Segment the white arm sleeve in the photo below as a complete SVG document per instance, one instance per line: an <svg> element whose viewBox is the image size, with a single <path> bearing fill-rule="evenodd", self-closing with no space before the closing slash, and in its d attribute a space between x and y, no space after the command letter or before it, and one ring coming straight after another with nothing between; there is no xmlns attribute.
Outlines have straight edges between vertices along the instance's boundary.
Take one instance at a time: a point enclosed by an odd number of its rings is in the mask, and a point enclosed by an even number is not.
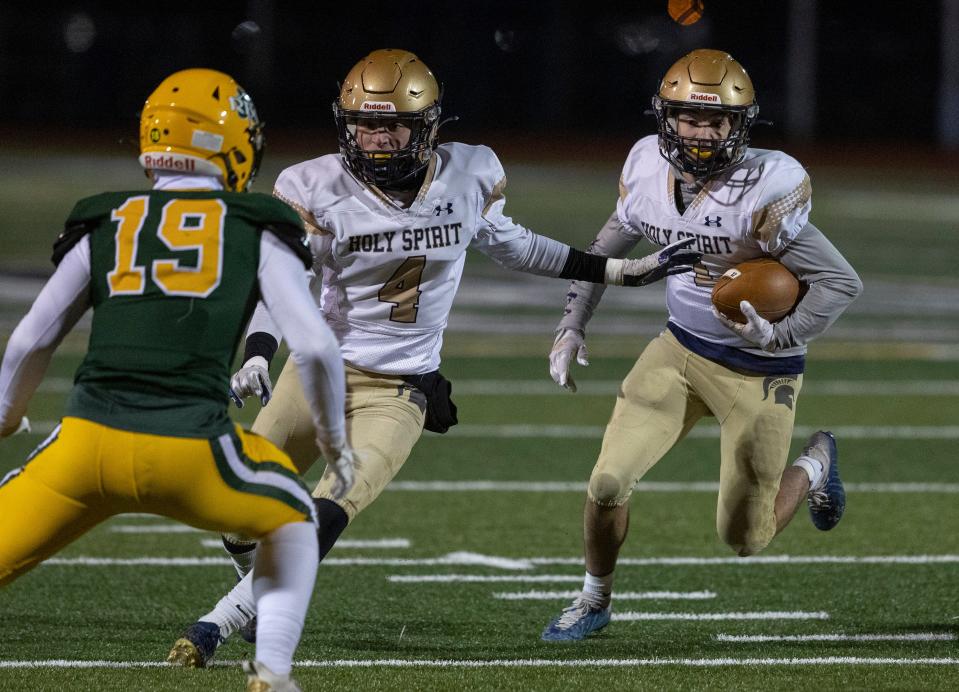
<svg viewBox="0 0 959 692"><path fill-rule="evenodd" d="M332 250L333 236L328 233L309 234L309 244L314 258L312 270L306 272L309 279L310 290L313 295L315 304L319 305L322 288L322 265ZM272 318L261 300L257 305L251 318L247 331L247 336L259 332L267 333L274 337L278 345L282 340L281 331Z"/></svg>
<svg viewBox="0 0 959 692"><path fill-rule="evenodd" d="M585 328L606 289L606 285L573 280L569 287L564 315L557 326L557 331L564 329L575 329L585 333ZM598 254L613 258L623 258L638 244L640 236L630 229L626 228L619 218L615 210L587 248L589 254Z"/></svg>
<svg viewBox="0 0 959 692"><path fill-rule="evenodd" d="M305 280L302 263L290 249L269 232L262 232L258 278L265 308L290 348L300 376L305 396L313 414L318 436L331 446L341 447L346 439L345 416L345 376L341 353L335 337L318 310Z"/></svg>
<svg viewBox="0 0 959 692"><path fill-rule="evenodd" d="M52 356L62 339L76 323L89 306L90 259L89 236L82 239L67 253L50 279L40 292L26 316L19 323L9 339L0 370L0 433L6 435L16 430L32 396L43 377Z"/></svg>
<svg viewBox="0 0 959 692"><path fill-rule="evenodd" d="M475 236L471 244L503 267L549 277L559 277L569 254L569 246L554 239L537 234L518 224L502 212L506 199L500 198L484 214L486 224Z"/></svg>

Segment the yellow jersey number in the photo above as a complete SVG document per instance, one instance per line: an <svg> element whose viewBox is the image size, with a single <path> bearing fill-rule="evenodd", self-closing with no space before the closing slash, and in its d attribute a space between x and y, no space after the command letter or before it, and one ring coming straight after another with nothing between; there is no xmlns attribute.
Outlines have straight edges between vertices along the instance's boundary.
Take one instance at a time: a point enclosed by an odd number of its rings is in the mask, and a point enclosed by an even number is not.
<svg viewBox="0 0 959 692"><path fill-rule="evenodd" d="M181 266L177 259L154 259L150 268L152 280L166 295L205 298L220 284L222 273L222 249L224 222L227 214L226 204L221 199L172 199L164 205L156 232L161 241L172 251L197 251L196 266ZM110 219L118 223L115 239L116 249L116 263L107 276L111 296L142 294L145 289L146 266L136 266L138 242L148 212L149 198L145 196L135 196L113 211Z"/></svg>

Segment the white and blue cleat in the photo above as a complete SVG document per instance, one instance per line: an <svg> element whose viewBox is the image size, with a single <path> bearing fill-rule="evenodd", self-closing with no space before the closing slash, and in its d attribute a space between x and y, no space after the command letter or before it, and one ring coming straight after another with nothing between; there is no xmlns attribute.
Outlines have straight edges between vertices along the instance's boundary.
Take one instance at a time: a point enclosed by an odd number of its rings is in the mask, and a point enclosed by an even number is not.
<svg viewBox="0 0 959 692"><path fill-rule="evenodd" d="M837 446L834 434L827 431L817 431L810 438L806 447L803 451L803 455L811 456L823 463L823 474L818 485L810 488L807 497L811 519L817 530L828 531L835 527L842 517L845 509L845 495L843 483L839 475Z"/></svg>
<svg viewBox="0 0 959 692"><path fill-rule="evenodd" d="M559 616L549 623L540 636L543 641L579 641L600 630L610 623L611 615L611 605L601 606L579 596Z"/></svg>

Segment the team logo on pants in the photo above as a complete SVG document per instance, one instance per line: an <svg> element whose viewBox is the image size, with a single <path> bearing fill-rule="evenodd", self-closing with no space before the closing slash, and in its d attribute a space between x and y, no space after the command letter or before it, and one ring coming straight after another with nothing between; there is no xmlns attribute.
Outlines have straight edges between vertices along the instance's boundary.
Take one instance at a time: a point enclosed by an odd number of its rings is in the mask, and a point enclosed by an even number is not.
<svg viewBox="0 0 959 692"><path fill-rule="evenodd" d="M788 377L769 376L763 379L763 401L767 400L770 392L773 391L775 404L783 404L792 411L793 405L795 393L793 385L795 379Z"/></svg>

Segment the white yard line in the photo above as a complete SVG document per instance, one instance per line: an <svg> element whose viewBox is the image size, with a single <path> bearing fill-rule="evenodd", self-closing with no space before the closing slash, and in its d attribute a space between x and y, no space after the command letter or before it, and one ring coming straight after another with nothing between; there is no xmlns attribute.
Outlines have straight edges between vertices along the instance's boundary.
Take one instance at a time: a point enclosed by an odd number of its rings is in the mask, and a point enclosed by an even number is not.
<svg viewBox="0 0 959 692"><path fill-rule="evenodd" d="M921 380L898 381L880 380L837 380L829 381L811 382L803 385L801 395L828 396L959 396L959 381ZM454 387L456 395L485 396L508 396L515 395L538 396L569 396L568 392L564 391L546 377L539 380L505 380L495 379L457 380ZM615 395L620 385L620 380L581 380L577 382L579 395ZM67 393L73 388L73 378L49 377L41 382L38 391L48 393Z"/></svg>
<svg viewBox="0 0 959 692"><path fill-rule="evenodd" d="M638 566L735 566L744 568L773 565L827 565L831 564L906 565L951 564L959 563L959 555L944 554L938 555L838 556L796 556L782 555L739 557L663 557L637 558L621 557L617 562L618 567ZM582 566L582 557L529 557L513 558L461 552L454 552L441 557L431 558L377 558L367 557L341 558L329 557L322 562L326 566L383 566L408 567L449 565L454 566L477 566L511 570L528 570L541 565L563 565ZM233 564L227 557L145 557L115 558L79 556L67 558L56 557L43 561L41 565L80 566L216 566ZM389 581L421 581L452 582L456 581L579 582L583 576L565 575L488 576L484 575L390 575Z"/></svg>
<svg viewBox="0 0 959 692"><path fill-rule="evenodd" d="M372 539L368 540L362 539L341 539L336 542L335 547L337 550L342 549L404 549L412 547L409 539L397 538L399 539ZM202 546L206 548L223 548L222 540L217 539L205 539L201 541Z"/></svg>
<svg viewBox="0 0 959 692"><path fill-rule="evenodd" d="M135 534L162 534L185 533L209 533L187 525L181 524L161 524L139 525L126 525L123 524L110 526L109 530L114 533ZM222 546L222 543L217 543Z"/></svg>
<svg viewBox="0 0 959 692"><path fill-rule="evenodd" d="M821 555L809 556L769 555L751 556L747 558L737 557L661 557L639 558L620 557L617 561L617 566L725 566L750 567L774 565L821 565L832 564L909 565L950 564L959 563L959 555L943 554L939 555L836 556ZM526 560L533 565L582 565L582 558L543 558L531 557Z"/></svg>
<svg viewBox="0 0 959 692"><path fill-rule="evenodd" d="M956 635L952 633L914 633L892 634L869 634L851 635L839 633L835 634L785 635L743 635L715 634L714 639L718 641L740 643L773 642L866 642L891 641L904 642L927 641L953 641L957 639Z"/></svg>
<svg viewBox="0 0 959 692"><path fill-rule="evenodd" d="M614 596L617 602L625 600L705 600L715 598L717 593L709 591L677 592L671 591L650 591L646 592L624 591L617 591ZM554 600L576 598L582 593L578 590L560 591L539 591L533 590L522 592L497 592L492 594L495 599L506 600Z"/></svg>
<svg viewBox="0 0 959 692"><path fill-rule="evenodd" d="M386 487L386 491L415 492L586 492L587 480L573 482L561 481L509 481L465 480L463 481L395 481ZM845 483L846 491L858 493L935 493L954 494L959 493L959 483ZM719 488L718 482L708 481L694 482L640 482L634 489L638 492L658 492L662 493L683 492L717 492Z"/></svg>
<svg viewBox="0 0 959 692"><path fill-rule="evenodd" d="M387 580L394 583L481 583L498 582L521 583L581 583L584 577L580 575L558 575L554 574L538 575L470 575L458 574L446 575L433 574L429 575L388 575Z"/></svg>
<svg viewBox="0 0 959 692"><path fill-rule="evenodd" d="M294 668L535 668L674 667L697 667L846 666L860 665L877 666L959 666L959 657L914 657L910 658L838 656L834 657L746 658L718 657L714 658L588 659L505 659L483 660L455 659L347 659L294 661ZM71 669L113 669L166 668L169 664L158 661L116 661L49 659L45 660L0 660L0 669L25 669L38 668ZM220 660L211 664L217 667L231 667L240 665L240 661Z"/></svg>
<svg viewBox="0 0 959 692"><path fill-rule="evenodd" d="M447 437L512 439L523 438L546 439L599 439L604 435L604 425L590 425L502 424L498 425L460 424L450 429ZM954 425L938 426L850 426L833 426L831 430L840 439L859 439L952 440L959 439L959 426ZM720 431L716 425L703 425L693 429L687 436L694 439L718 439ZM33 436L47 436L60 422L51 420L31 421L33 431L27 434ZM793 439L805 439L818 429L808 426L795 426L793 433ZM427 437L434 437L439 434L426 432Z"/></svg>
<svg viewBox="0 0 959 692"><path fill-rule="evenodd" d="M829 613L822 611L754 611L752 612L697 613L667 612L616 612L612 613L612 619L618 621L734 621L757 620L825 620L830 618Z"/></svg>
<svg viewBox="0 0 959 692"><path fill-rule="evenodd" d="M461 424L450 429L448 435L467 438L502 439L532 438L575 439L601 439L606 427L599 425L504 424L496 425ZM829 429L840 439L904 439L908 440L929 439L941 439L950 440L959 439L959 425L935 426L852 426L834 426ZM719 439L720 427L713 425L703 425L690 431L688 437L695 439ZM805 439L818 429L808 426L795 426L793 433L793 439ZM432 436L437 434L427 433Z"/></svg>
<svg viewBox="0 0 959 692"><path fill-rule="evenodd" d="M801 395L828 396L959 396L959 381L950 380L942 381L894 381L882 380L878 381L837 380L812 382L802 385ZM570 396L549 379L541 380L458 380L453 384L456 395L487 396ZM615 396L621 380L591 380L585 381L580 378L577 383L579 395Z"/></svg>

